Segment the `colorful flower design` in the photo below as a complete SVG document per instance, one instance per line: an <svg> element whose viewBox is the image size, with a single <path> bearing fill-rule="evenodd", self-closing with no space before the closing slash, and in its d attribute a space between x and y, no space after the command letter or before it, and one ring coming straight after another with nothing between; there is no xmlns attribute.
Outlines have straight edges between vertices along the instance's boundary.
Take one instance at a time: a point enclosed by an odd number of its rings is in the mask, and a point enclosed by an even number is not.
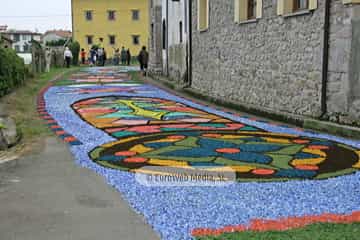
<svg viewBox="0 0 360 240"><path fill-rule="evenodd" d="M86 167L103 176L109 185L114 186L136 211L144 216L146 220L163 239L190 239L198 234L246 230L251 226L261 229L270 230L275 226L298 227L291 222L303 223L312 223L330 219L350 222L359 221L357 217L360 204L360 142L268 122L232 113L223 109L204 105L192 100L188 100L148 84L139 84L150 91L89 92L85 95L70 90L89 84L85 81L80 84L73 80L66 79L57 85L44 90L39 109L41 115L59 136L66 138L71 144L71 150L79 165ZM137 182L134 173L144 166L173 166L179 168L196 168L199 167L230 168L235 171L238 182L225 187L188 187L180 185L176 187L147 187ZM120 73L124 74L126 70L102 68L92 68L75 75L71 79L87 80L101 76L114 76ZM251 161L242 157L249 152L255 157ZM124 81L116 84L135 84L124 77ZM99 84L91 82L98 87L114 84L110 83ZM69 94L58 94L62 91Z"/></svg>

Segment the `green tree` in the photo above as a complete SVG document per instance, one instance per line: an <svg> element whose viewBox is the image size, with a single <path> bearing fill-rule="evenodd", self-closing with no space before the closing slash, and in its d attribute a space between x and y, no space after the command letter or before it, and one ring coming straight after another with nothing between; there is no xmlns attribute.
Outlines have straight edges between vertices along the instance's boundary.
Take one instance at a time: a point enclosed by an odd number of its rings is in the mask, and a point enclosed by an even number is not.
<svg viewBox="0 0 360 240"><path fill-rule="evenodd" d="M79 63L79 57L80 49L80 45L76 40L75 42L72 42L69 44L69 48L72 53L73 57L73 65L78 65Z"/></svg>

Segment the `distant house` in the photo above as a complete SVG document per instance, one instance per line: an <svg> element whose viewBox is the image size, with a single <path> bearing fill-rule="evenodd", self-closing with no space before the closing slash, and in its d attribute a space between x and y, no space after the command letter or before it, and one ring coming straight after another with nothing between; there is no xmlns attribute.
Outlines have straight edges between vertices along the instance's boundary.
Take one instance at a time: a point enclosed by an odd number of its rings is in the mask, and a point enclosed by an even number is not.
<svg viewBox="0 0 360 240"><path fill-rule="evenodd" d="M41 35L42 34L33 32L26 30L9 30L4 33L13 41L12 48L16 50L16 52L21 53L25 53L30 52L31 41L33 40L37 41L41 41Z"/></svg>
<svg viewBox="0 0 360 240"><path fill-rule="evenodd" d="M46 32L45 32L42 38L42 42L45 44L48 42L63 40L67 40L71 38L72 37L72 33L71 31L63 30L51 30Z"/></svg>

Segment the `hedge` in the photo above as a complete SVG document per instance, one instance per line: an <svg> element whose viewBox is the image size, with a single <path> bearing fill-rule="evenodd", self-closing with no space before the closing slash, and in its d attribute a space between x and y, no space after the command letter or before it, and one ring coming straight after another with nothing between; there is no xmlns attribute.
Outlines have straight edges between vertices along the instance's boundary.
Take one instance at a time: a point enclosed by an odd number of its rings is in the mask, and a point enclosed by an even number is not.
<svg viewBox="0 0 360 240"><path fill-rule="evenodd" d="M77 66L79 63L79 59L80 45L76 40L75 42L71 42L68 47L69 47L69 48L72 53L73 57L72 61L73 65Z"/></svg>
<svg viewBox="0 0 360 240"><path fill-rule="evenodd" d="M17 56L16 52L12 49L0 47L0 97L8 93L16 87L22 84L24 81L28 71L24 63L23 59Z"/></svg>

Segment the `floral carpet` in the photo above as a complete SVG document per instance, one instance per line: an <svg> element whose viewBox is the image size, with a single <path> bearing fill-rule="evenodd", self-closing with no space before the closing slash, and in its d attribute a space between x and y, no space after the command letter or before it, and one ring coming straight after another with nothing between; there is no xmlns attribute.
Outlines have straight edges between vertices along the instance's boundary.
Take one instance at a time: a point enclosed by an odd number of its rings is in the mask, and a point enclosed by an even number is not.
<svg viewBox="0 0 360 240"><path fill-rule="evenodd" d="M103 176L110 185L114 186L136 211L158 232L162 239L190 239L197 236L216 235L226 232L253 230L280 230L297 227L316 222L355 222L360 220L360 141L351 140L257 120L193 101L171 93L147 83L134 81L128 72L137 69L127 68L90 68L77 73L46 88L41 92L38 101L38 110L49 126L58 136L68 142L78 164L91 169ZM179 184L171 186L144 185L138 180L136 175L171 174L179 170L230 173L234 175L233 181L225 185L194 185Z"/></svg>

